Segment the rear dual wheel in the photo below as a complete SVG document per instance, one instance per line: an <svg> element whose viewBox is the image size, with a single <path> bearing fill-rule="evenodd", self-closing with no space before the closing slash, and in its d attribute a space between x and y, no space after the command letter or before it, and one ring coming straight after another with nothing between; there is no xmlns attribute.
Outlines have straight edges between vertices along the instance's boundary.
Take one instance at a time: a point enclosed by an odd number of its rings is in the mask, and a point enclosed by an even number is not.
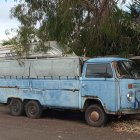
<svg viewBox="0 0 140 140"><path fill-rule="evenodd" d="M42 108L40 104L36 101L30 100L32 101L28 101L25 105L25 110L24 107L23 102L19 99L14 99L14 97L11 101L10 106L10 114L14 116L19 116L23 114L24 112L24 110L27 116L28 117L33 119L37 119L41 117L42 113Z"/></svg>
<svg viewBox="0 0 140 140"><path fill-rule="evenodd" d="M25 106L25 110L27 117L31 118L32 119L39 119L42 115L42 108L40 104L36 101L31 100L30 102L29 100Z"/></svg>
<svg viewBox="0 0 140 140"><path fill-rule="evenodd" d="M19 116L23 114L24 110L23 104L21 100L19 99L14 99L14 97L11 101L10 106L10 114L14 116Z"/></svg>

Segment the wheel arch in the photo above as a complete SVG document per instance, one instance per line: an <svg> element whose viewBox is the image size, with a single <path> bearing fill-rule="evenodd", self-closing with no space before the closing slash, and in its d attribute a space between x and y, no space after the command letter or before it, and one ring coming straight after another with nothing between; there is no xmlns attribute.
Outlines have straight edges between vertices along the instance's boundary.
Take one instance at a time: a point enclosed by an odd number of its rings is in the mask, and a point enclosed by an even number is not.
<svg viewBox="0 0 140 140"><path fill-rule="evenodd" d="M24 106L27 102L31 101L35 101L39 103L41 105L40 101L35 99L22 99L18 97L8 97L7 102L7 104L10 104L12 100L13 99L17 99L21 101L22 103L23 101Z"/></svg>
<svg viewBox="0 0 140 140"><path fill-rule="evenodd" d="M34 101L38 102L40 106L42 106L39 100L35 99L24 99L23 102L24 106L25 105L30 101Z"/></svg>
<svg viewBox="0 0 140 140"><path fill-rule="evenodd" d="M21 101L22 103L23 101L21 98L17 97L8 97L7 100L7 104L9 105L13 99L16 99Z"/></svg>
<svg viewBox="0 0 140 140"><path fill-rule="evenodd" d="M89 97L87 99L86 97L83 107L84 112L90 105L96 105L94 104L99 105L100 105L106 113L105 108L102 102L99 98Z"/></svg>

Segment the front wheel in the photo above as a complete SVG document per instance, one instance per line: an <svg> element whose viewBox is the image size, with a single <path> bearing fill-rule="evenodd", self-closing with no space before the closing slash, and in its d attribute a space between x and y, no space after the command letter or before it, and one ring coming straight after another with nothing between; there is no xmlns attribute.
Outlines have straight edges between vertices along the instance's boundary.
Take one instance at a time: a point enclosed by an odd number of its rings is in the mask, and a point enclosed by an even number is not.
<svg viewBox="0 0 140 140"><path fill-rule="evenodd" d="M89 106L86 110L85 115L85 119L88 124L95 127L99 127L105 125L105 124L107 121L107 116L105 112L104 111L101 106L97 105L93 105Z"/></svg>
<svg viewBox="0 0 140 140"><path fill-rule="evenodd" d="M42 108L40 104L36 101L31 101L27 102L27 103L25 107L25 110L27 117L34 119L39 119L41 117L42 113Z"/></svg>

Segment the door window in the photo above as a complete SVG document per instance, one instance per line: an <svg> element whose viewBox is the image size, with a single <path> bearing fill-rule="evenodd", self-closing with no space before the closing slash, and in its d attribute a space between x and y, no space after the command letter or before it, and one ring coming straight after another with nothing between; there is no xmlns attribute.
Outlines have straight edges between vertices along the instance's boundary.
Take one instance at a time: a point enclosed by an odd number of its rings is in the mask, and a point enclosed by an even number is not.
<svg viewBox="0 0 140 140"><path fill-rule="evenodd" d="M110 64L87 64L86 77L89 78L112 78L113 76L113 75L112 71L111 66Z"/></svg>

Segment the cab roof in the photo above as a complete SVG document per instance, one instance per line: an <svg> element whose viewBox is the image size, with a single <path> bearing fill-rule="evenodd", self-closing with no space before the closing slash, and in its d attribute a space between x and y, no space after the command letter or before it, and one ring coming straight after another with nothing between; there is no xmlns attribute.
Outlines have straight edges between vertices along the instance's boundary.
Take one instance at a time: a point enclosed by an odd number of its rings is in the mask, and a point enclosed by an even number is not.
<svg viewBox="0 0 140 140"><path fill-rule="evenodd" d="M92 58L87 60L86 62L89 63L98 63L96 62L101 63L110 63L114 61L131 61L129 59L116 57L100 57L98 58Z"/></svg>

